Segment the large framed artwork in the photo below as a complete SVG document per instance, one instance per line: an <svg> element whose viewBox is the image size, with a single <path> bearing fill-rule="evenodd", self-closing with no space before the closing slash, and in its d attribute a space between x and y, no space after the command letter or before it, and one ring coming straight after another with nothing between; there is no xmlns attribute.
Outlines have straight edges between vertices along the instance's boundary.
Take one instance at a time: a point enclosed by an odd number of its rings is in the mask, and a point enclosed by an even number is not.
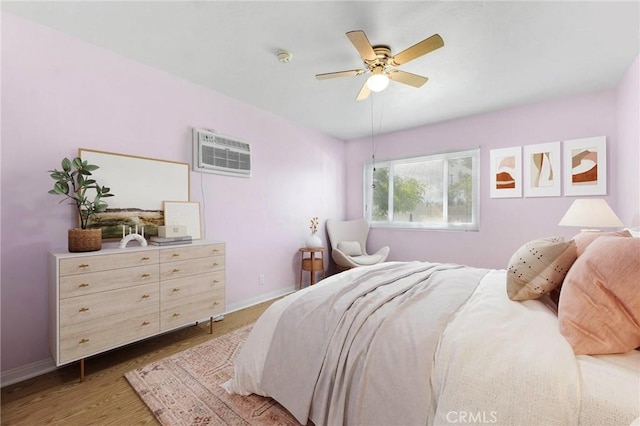
<svg viewBox="0 0 640 426"><path fill-rule="evenodd" d="M490 198L510 198L522 196L522 152L521 147L512 147L510 148L495 149L490 151Z"/></svg>
<svg viewBox="0 0 640 426"><path fill-rule="evenodd" d="M607 195L607 186L606 177L607 173L606 166L606 137L603 136L563 141L564 173L564 195L571 196Z"/></svg>
<svg viewBox="0 0 640 426"><path fill-rule="evenodd" d="M178 162L79 148L79 157L100 167L93 174L99 183L110 188L114 196L105 200L108 204L108 208L105 212L97 214L90 219L88 228L102 228L103 240L121 240L123 227L144 227L145 237L157 236L157 227L164 224L163 201L189 201L190 173L189 163Z"/></svg>
<svg viewBox="0 0 640 426"><path fill-rule="evenodd" d="M525 197L538 197L561 196L561 146L560 141L540 144L530 145L523 146L523 177L524 183L523 188Z"/></svg>

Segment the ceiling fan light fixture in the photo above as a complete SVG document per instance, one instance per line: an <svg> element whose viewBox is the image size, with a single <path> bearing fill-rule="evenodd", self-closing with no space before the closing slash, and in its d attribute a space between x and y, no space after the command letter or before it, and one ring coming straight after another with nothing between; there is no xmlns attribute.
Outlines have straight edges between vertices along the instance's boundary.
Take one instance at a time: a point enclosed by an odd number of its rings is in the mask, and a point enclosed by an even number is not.
<svg viewBox="0 0 640 426"><path fill-rule="evenodd" d="M380 92L386 89L389 84L389 79L387 75L383 73L374 74L369 77L366 83L369 89L374 92Z"/></svg>

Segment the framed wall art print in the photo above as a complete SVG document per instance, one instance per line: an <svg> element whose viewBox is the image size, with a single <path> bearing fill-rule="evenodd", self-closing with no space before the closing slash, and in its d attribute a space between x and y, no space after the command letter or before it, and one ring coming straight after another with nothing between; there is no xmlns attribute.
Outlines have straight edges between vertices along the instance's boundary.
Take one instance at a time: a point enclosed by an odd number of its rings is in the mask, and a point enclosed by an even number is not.
<svg viewBox="0 0 640 426"><path fill-rule="evenodd" d="M512 147L510 148L495 149L490 151L490 198L513 198L522 196L522 152L521 147Z"/></svg>
<svg viewBox="0 0 640 426"><path fill-rule="evenodd" d="M606 195L607 191L607 185L606 178L607 174L606 163L606 137L603 136L563 141L564 173L564 196L577 196Z"/></svg>
<svg viewBox="0 0 640 426"><path fill-rule="evenodd" d="M561 196L561 142L551 142L542 144L528 145L523 146L523 163L524 197L540 197Z"/></svg>

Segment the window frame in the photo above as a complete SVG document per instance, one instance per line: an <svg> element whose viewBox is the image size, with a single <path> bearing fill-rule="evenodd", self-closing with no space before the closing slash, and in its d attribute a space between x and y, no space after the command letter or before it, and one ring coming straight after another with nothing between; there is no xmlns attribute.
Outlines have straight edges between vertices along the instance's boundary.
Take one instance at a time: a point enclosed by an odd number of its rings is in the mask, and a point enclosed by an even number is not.
<svg viewBox="0 0 640 426"><path fill-rule="evenodd" d="M469 149L450 151L411 157L406 157L380 161L370 161L364 164L363 169L363 216L369 221L372 228L420 230L438 230L461 231L479 231L480 221L480 147ZM443 180L443 218L447 217L449 185L448 171L449 160L470 156L472 163L472 206L471 210L472 219L470 223L428 222L391 221L393 209L393 166L419 162L438 161L444 161ZM389 199L387 217L387 221L372 220L373 194L372 187L374 167L389 167Z"/></svg>

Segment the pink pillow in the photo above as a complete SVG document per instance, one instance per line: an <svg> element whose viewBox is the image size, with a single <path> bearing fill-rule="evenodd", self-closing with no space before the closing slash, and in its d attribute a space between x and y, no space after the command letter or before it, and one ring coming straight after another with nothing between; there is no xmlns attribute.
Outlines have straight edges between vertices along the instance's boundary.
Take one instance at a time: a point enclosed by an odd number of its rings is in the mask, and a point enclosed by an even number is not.
<svg viewBox="0 0 640 426"><path fill-rule="evenodd" d="M589 231L585 231L581 232L572 238L576 242L577 252L578 257L583 253L587 246L593 242L596 239L600 237L609 236L632 237L631 233L627 230L613 232Z"/></svg>
<svg viewBox="0 0 640 426"><path fill-rule="evenodd" d="M577 259L567 274L561 291L558 310L560 331L572 346L576 354L604 354L623 353L640 346L640 239L605 236L594 240Z"/></svg>

